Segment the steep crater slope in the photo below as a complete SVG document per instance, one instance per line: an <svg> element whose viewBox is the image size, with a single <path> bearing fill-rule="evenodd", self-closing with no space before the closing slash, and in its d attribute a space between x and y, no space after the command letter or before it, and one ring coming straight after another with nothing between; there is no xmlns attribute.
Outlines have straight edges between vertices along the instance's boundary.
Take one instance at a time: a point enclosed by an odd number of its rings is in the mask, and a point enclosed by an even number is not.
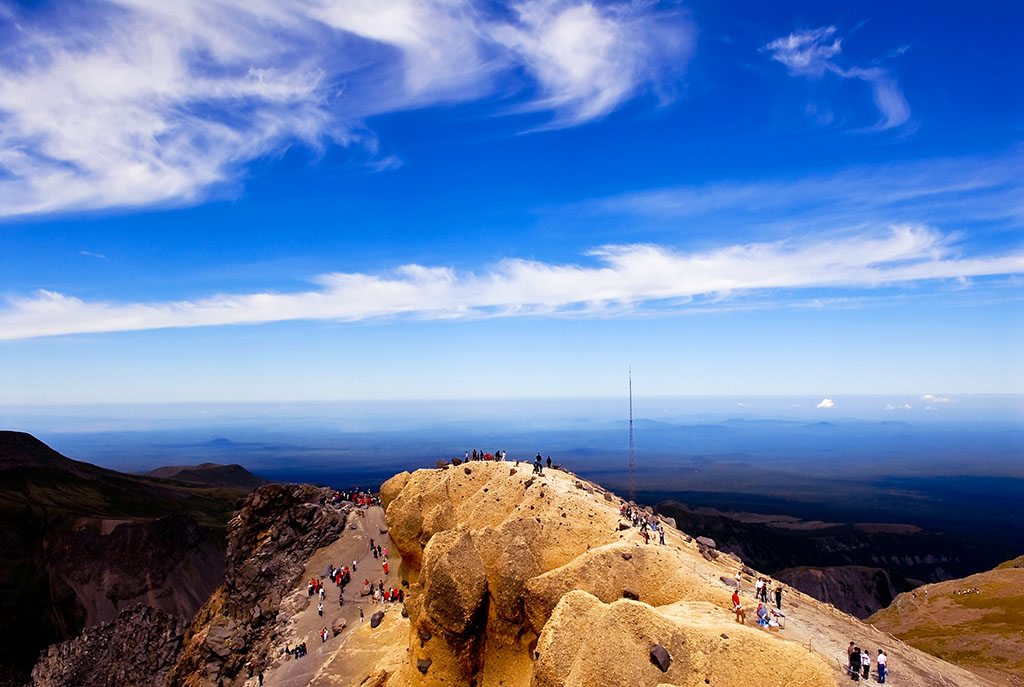
<svg viewBox="0 0 1024 687"><path fill-rule="evenodd" d="M918 585L899 575L883 569L860 566L836 566L823 568L811 567L795 567L774 572L775 578L819 600L826 602L859 618L865 619L878 610L889 605L898 594L912 590Z"/></svg>
<svg viewBox="0 0 1024 687"><path fill-rule="evenodd" d="M76 638L51 646L32 671L32 684L36 687L104 687L112 685L131 685L135 687L164 687L181 646L187 620L147 606L138 605L122 611L114 620L91 629Z"/></svg>
<svg viewBox="0 0 1024 687"><path fill-rule="evenodd" d="M52 643L75 637L84 629L113 620L120 611L139 602L188 619L218 585L222 574L226 524L235 504L248 490L207 488L120 473L64 457L28 433L4 431L0 433L0 555L5 565L0 566L0 685L23 685L40 651Z"/></svg>

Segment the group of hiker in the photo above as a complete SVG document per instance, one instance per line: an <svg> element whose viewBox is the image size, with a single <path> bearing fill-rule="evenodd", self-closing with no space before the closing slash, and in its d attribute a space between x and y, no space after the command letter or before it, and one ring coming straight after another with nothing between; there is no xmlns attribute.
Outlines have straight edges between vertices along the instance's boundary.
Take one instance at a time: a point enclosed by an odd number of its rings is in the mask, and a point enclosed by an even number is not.
<svg viewBox="0 0 1024 687"><path fill-rule="evenodd" d="M755 614L757 624L770 630L777 630L782 628L781 621L784 621L785 617L781 610L781 602L783 591L782 584L778 582L772 583L771 579L759 575L754 585L754 597L757 602ZM737 571L735 575L735 587L732 597L733 609L738 623L744 624L747 610L742 604L739 594L742 588L742 571ZM771 609L770 596L774 601L777 609Z"/></svg>
<svg viewBox="0 0 1024 687"><path fill-rule="evenodd" d="M848 670L852 681L868 680L870 675L871 659L870 651L856 646L855 642L851 641L848 648ZM884 684L888 673L887 656L884 650L879 648L875 659L878 684Z"/></svg>
<svg viewBox="0 0 1024 687"><path fill-rule="evenodd" d="M352 490L336 490L331 499L332 505L338 505L345 502L351 503L359 506L366 507L374 505L380 505L379 496L375 496L371 492L362 490L359 486Z"/></svg>
<svg viewBox="0 0 1024 687"><path fill-rule="evenodd" d="M781 601L783 590L781 583L775 582L773 586L772 580L759 576L755 583L755 598L761 602L770 605L769 595L773 598L777 609L781 611ZM736 583L738 588L741 582L741 575L738 571L736 574Z"/></svg>
<svg viewBox="0 0 1024 687"><path fill-rule="evenodd" d="M620 516L628 521L632 526L637 527L645 543L649 543L657 536L660 545L665 545L665 531L664 524L660 523L656 517L643 511L637 507L623 501L620 504ZM627 528L622 525L622 529Z"/></svg>
<svg viewBox="0 0 1024 687"><path fill-rule="evenodd" d="M363 596L370 596L374 603L404 603L405 597L404 590L398 589L392 587L385 591L383 580L380 580L377 585L373 585L368 579L364 581Z"/></svg>
<svg viewBox="0 0 1024 687"><path fill-rule="evenodd" d="M495 450L494 453L486 453L481 449L474 449L465 451L464 462L475 461L507 461L507 451L501 450Z"/></svg>
<svg viewBox="0 0 1024 687"><path fill-rule="evenodd" d="M780 620L784 620L785 616L781 612L781 605L779 602L779 610L773 610L766 605L767 601L762 602L760 596L757 596L756 621L758 625L770 630L777 630L781 629ZM736 623L745 624L747 610L741 602L739 594L740 588L738 583L732 595L733 611L736 617ZM778 597L781 599L781 592Z"/></svg>

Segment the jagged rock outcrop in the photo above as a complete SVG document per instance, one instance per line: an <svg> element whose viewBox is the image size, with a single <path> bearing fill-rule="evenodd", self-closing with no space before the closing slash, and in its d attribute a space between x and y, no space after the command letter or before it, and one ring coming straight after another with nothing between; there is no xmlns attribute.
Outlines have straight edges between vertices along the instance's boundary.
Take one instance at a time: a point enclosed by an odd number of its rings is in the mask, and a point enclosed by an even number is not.
<svg viewBox="0 0 1024 687"><path fill-rule="evenodd" d="M260 667L267 661L278 624L282 595L298 583L308 558L315 551L343 534L350 505L330 505L331 490L310 485L272 484L260 488L249 496L229 524L224 585L200 611L189 628L186 645L170 677L168 685L240 685L246 677L244 669L247 662Z"/></svg>
<svg viewBox="0 0 1024 687"><path fill-rule="evenodd" d="M108 687L112 685L139 687L164 687L182 644L182 639L188 623L186 619L143 605L138 605L124 610L112 621L90 629L74 639L50 646L32 672L32 687Z"/></svg>
<svg viewBox="0 0 1024 687"><path fill-rule="evenodd" d="M897 595L918 586L899 575L883 569L858 566L835 566L822 568L806 567L792 568L776 572L773 577L799 590L861 619L865 619L877 611L888 606Z"/></svg>

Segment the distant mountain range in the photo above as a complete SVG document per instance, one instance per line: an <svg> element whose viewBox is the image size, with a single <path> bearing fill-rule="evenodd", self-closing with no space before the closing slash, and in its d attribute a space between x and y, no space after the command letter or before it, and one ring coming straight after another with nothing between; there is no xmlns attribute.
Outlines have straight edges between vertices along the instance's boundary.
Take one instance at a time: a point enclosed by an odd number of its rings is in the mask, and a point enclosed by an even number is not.
<svg viewBox="0 0 1024 687"><path fill-rule="evenodd" d="M121 609L139 602L189 619L219 583L223 572L226 524L239 500L262 480L239 466L208 465L170 469L170 479L121 473L66 458L29 434L4 430L0 434L0 586L0 685L23 685L41 649L54 642L76 636L84 629L113 619Z"/></svg>

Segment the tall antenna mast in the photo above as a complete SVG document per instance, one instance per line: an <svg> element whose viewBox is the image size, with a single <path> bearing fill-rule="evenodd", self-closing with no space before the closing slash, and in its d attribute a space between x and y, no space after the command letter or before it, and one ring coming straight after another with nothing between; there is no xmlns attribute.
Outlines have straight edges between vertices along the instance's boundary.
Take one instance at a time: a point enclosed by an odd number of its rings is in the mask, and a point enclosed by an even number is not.
<svg viewBox="0 0 1024 687"><path fill-rule="evenodd" d="M631 365L628 372L629 388L629 448L628 459L630 500L635 502L636 500L635 454L634 439L633 412L632 396Z"/></svg>

